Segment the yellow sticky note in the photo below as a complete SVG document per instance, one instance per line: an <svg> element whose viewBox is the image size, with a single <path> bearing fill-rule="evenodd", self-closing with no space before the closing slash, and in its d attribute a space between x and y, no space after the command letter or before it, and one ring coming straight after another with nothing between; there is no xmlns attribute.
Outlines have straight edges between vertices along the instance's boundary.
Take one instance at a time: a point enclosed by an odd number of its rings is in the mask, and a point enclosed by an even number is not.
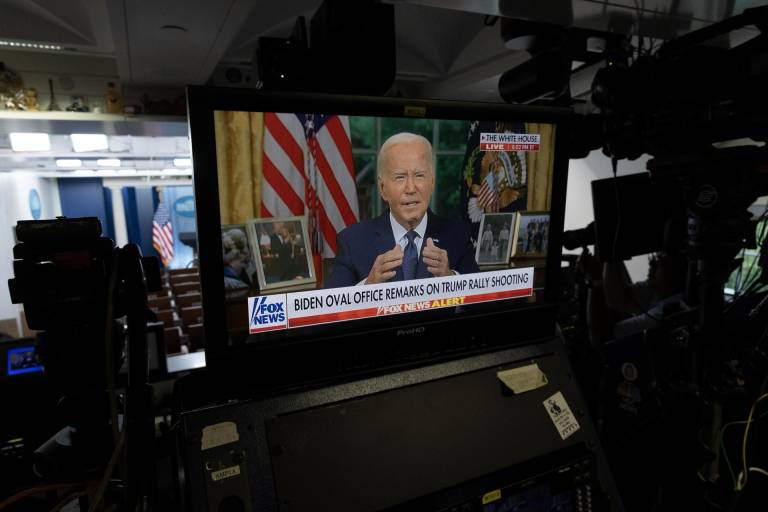
<svg viewBox="0 0 768 512"><path fill-rule="evenodd" d="M492 502L500 499L501 497L501 491L502 490L498 489L487 493L482 496L482 505L485 505Z"/></svg>
<svg viewBox="0 0 768 512"><path fill-rule="evenodd" d="M498 378L511 390L517 394L539 388L547 384L548 380L545 374L542 372L537 363L533 363L522 367L497 372Z"/></svg>
<svg viewBox="0 0 768 512"><path fill-rule="evenodd" d="M204 450L231 443L237 442L239 439L239 435L237 429L237 425L233 422L222 422L217 424L211 425L204 427L202 431L201 450Z"/></svg>

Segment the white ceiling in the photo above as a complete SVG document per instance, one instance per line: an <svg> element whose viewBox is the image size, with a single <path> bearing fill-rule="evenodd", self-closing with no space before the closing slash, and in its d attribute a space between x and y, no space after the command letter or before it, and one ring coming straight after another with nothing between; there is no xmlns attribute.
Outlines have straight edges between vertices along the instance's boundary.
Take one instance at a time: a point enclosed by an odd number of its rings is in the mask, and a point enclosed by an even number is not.
<svg viewBox="0 0 768 512"><path fill-rule="evenodd" d="M218 67L235 66L250 68L259 36L287 37L297 16L303 15L309 20L319 4L318 0L0 0L0 38L58 44L71 53L114 58L122 84L178 86L209 83ZM491 82L502 72L526 57L503 47L498 26L486 27L483 22L485 15L501 15L602 30L637 31L665 39L691 31L763 3L757 0L544 0L530 1L508 0L390 0L396 11L397 79L406 87L418 83L411 91L422 96L490 100L500 100Z"/></svg>
<svg viewBox="0 0 768 512"><path fill-rule="evenodd" d="M298 15L310 20L322 0L0 0L0 40L61 45L62 51L23 49L30 69L49 60L63 62L62 53L80 64L67 66L71 74L88 76L88 67L103 69L105 61L114 62L118 80L124 86L140 87L159 86L181 89L186 84L203 84L249 86L255 82L253 58L259 36L288 37ZM765 2L754 0L386 0L395 7L397 57L395 92L418 97L501 102L497 85L500 74L530 58L526 52L506 48L500 36L500 23L490 24L497 15L585 28L654 37L657 43L719 21ZM224 77L224 69L235 67L254 77L249 84L230 84ZM0 135L0 171L15 168L15 161L3 146ZM145 158L153 165L161 152L150 148L147 155L137 150L132 155L135 160ZM588 92L591 75L574 77L572 83ZM154 137L162 146L163 133L151 132L136 133L135 124L130 135ZM755 34L753 29L732 34L732 43ZM0 120L0 134L10 131L7 120ZM48 167L56 156L67 156L65 151L49 155ZM100 84L106 80L95 76L91 80ZM41 166L41 160L32 160L30 165ZM0 63L3 57L6 47L0 47Z"/></svg>

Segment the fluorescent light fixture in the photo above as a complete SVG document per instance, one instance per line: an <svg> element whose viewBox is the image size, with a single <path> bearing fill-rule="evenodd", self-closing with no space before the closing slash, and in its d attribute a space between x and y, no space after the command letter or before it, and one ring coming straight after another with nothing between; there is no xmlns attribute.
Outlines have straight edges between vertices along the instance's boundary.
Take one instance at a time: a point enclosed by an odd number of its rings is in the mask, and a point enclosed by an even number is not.
<svg viewBox="0 0 768 512"><path fill-rule="evenodd" d="M107 158L105 159L98 159L97 162L97 166L102 167L118 167L122 164L120 159L111 158Z"/></svg>
<svg viewBox="0 0 768 512"><path fill-rule="evenodd" d="M70 136L74 152L83 152L104 151L109 148L107 136L104 134L71 134Z"/></svg>
<svg viewBox="0 0 768 512"><path fill-rule="evenodd" d="M50 151L51 147L49 134L45 133L10 133L9 136L12 150L18 152L45 151Z"/></svg>
<svg viewBox="0 0 768 512"><path fill-rule="evenodd" d="M96 174L94 170L84 170L78 169L80 170L76 170L71 174L74 176L86 176L91 177L95 175Z"/></svg>
<svg viewBox="0 0 768 512"><path fill-rule="evenodd" d="M82 166L82 161L79 159L56 159L56 166L60 168L74 168Z"/></svg>
<svg viewBox="0 0 768 512"><path fill-rule="evenodd" d="M173 161L174 166L179 167L189 167L192 165L191 160L190 158L175 158Z"/></svg>

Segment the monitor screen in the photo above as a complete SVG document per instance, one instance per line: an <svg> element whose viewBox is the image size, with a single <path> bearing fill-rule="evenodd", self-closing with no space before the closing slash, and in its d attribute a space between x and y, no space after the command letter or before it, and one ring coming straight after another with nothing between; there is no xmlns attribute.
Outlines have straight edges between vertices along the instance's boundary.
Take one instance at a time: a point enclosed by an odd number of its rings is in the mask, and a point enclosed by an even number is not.
<svg viewBox="0 0 768 512"><path fill-rule="evenodd" d="M34 345L20 346L7 349L7 373L8 377L24 374L40 372L44 372L44 367L40 362Z"/></svg>
<svg viewBox="0 0 768 512"><path fill-rule="evenodd" d="M556 282L548 269L557 266L564 197L564 174L554 170L565 162L556 149L566 111L495 105L307 95L286 96L252 91L223 91L191 87L189 97L206 336L218 347L275 344L391 328L527 307L550 298Z"/></svg>

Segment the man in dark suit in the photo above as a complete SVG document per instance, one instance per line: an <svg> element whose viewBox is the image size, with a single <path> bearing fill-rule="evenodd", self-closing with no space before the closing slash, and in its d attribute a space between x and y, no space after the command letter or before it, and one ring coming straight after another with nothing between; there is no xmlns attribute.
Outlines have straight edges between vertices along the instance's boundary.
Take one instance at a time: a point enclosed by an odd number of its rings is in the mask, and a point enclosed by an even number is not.
<svg viewBox="0 0 768 512"><path fill-rule="evenodd" d="M292 243L289 231L283 222L275 222L274 227L274 233L270 236L271 242L271 253L274 258L272 261L272 268L277 280L282 281L290 280L294 278L294 269L292 249Z"/></svg>
<svg viewBox="0 0 768 512"><path fill-rule="evenodd" d="M336 259L326 284L328 288L479 272L474 256L474 248L471 242L469 225L440 218L428 209L435 182L431 144L423 137L409 133L399 133L391 137L382 145L377 162L378 186L382 198L390 208L377 218L362 221L343 230L338 234Z"/></svg>

